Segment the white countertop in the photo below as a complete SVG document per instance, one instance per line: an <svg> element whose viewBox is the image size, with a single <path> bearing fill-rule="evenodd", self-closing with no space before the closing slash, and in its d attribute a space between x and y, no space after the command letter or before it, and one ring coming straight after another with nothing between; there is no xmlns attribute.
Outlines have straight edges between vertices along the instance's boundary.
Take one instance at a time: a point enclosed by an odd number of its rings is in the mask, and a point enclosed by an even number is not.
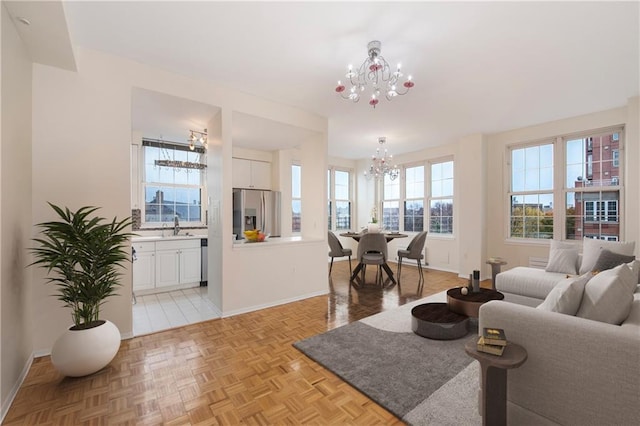
<svg viewBox="0 0 640 426"><path fill-rule="evenodd" d="M205 239L209 236L205 234L189 235L184 235L180 235L174 236L172 235L163 237L158 235L152 236L135 236L131 238L132 242L144 242L167 241L181 240L200 239Z"/></svg>
<svg viewBox="0 0 640 426"><path fill-rule="evenodd" d="M272 237L267 239L263 242L247 242L247 240L238 240L234 241L233 246L234 249L239 248L249 248L268 247L274 245L279 245L295 243L306 243L324 241L318 238L311 239L298 236L292 237Z"/></svg>

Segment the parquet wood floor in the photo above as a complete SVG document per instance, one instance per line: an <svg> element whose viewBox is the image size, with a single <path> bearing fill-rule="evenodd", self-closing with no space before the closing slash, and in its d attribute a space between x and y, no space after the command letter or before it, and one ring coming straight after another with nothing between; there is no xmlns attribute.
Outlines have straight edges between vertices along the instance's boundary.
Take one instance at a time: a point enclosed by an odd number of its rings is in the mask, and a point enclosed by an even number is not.
<svg viewBox="0 0 640 426"><path fill-rule="evenodd" d="M417 288L417 268L403 265L402 284L382 289L374 284L374 274L368 272L366 284L357 288L349 285L348 261L334 263L333 278L329 280L330 294L228 318L212 320L123 341L120 350L111 364L100 372L84 378L64 378L52 367L49 357L36 358L5 419L4 425L269 425L319 424L394 425L402 422L352 387L292 347L294 342L463 283L455 274L425 269L425 283L420 292Z"/></svg>

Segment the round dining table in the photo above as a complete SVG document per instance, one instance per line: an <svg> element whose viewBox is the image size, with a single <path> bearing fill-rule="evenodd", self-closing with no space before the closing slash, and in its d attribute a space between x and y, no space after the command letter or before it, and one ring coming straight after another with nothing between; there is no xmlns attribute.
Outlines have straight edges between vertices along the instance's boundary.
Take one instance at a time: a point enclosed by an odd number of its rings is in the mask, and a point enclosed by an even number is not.
<svg viewBox="0 0 640 426"><path fill-rule="evenodd" d="M405 238L409 235L396 232L383 232L386 240L388 242L396 238ZM340 234L340 236L353 238L355 241L359 241L364 233L349 232L345 232ZM396 282L393 272L389 265L385 262L382 266L391 281L395 284ZM354 281L358 274L361 270L363 268L363 264L359 262L352 274L349 281Z"/></svg>

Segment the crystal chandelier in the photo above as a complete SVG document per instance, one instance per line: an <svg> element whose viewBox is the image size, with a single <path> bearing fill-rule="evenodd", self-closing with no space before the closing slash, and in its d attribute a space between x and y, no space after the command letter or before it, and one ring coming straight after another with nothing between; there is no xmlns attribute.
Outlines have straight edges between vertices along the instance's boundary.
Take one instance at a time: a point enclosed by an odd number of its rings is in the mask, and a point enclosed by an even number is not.
<svg viewBox="0 0 640 426"><path fill-rule="evenodd" d="M381 42L375 40L368 43L368 56L358 69L354 71L352 65L348 65L348 70L346 76L351 86L347 92L345 86L340 80L335 90L343 99L352 100L354 103L359 101L362 94L367 86L370 84L372 92L369 103L374 109L383 95L388 101L397 96L406 94L414 85L410 74L404 82L400 81L403 76L401 69L401 64L397 65L396 71L392 72L388 62L380 54Z"/></svg>
<svg viewBox="0 0 640 426"><path fill-rule="evenodd" d="M381 148L386 142L386 137L379 137L378 141L380 145L376 150L376 154L372 156L371 163L369 167L369 170L364 172L366 178L369 179L375 177L376 179L384 177L384 175L388 175L391 180L395 180L399 175L399 168L395 165L389 164L392 162L393 156L389 154L386 148L384 150L381 155Z"/></svg>
<svg viewBox="0 0 640 426"><path fill-rule="evenodd" d="M194 152L195 148L195 143L198 142L203 146L205 150L208 148L207 129L202 132L197 131L193 130L189 130L190 134L188 139L189 141L189 149Z"/></svg>

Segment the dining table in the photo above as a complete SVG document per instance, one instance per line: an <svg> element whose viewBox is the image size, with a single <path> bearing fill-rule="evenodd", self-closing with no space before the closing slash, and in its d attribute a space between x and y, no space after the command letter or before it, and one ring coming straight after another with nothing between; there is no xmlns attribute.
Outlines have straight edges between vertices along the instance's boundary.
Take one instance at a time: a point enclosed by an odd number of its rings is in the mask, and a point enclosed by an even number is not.
<svg viewBox="0 0 640 426"><path fill-rule="evenodd" d="M387 243L392 240L398 238L406 238L409 236L407 234L403 234L399 232L387 231L389 232L382 232L384 235ZM353 238L354 240L359 242L360 238L364 235L364 232L347 232L339 234L340 236ZM396 282L392 269L389 266L386 262L382 266L391 281L395 284ZM355 268L350 278L350 281L354 281L358 274L362 269L364 265L360 261Z"/></svg>

